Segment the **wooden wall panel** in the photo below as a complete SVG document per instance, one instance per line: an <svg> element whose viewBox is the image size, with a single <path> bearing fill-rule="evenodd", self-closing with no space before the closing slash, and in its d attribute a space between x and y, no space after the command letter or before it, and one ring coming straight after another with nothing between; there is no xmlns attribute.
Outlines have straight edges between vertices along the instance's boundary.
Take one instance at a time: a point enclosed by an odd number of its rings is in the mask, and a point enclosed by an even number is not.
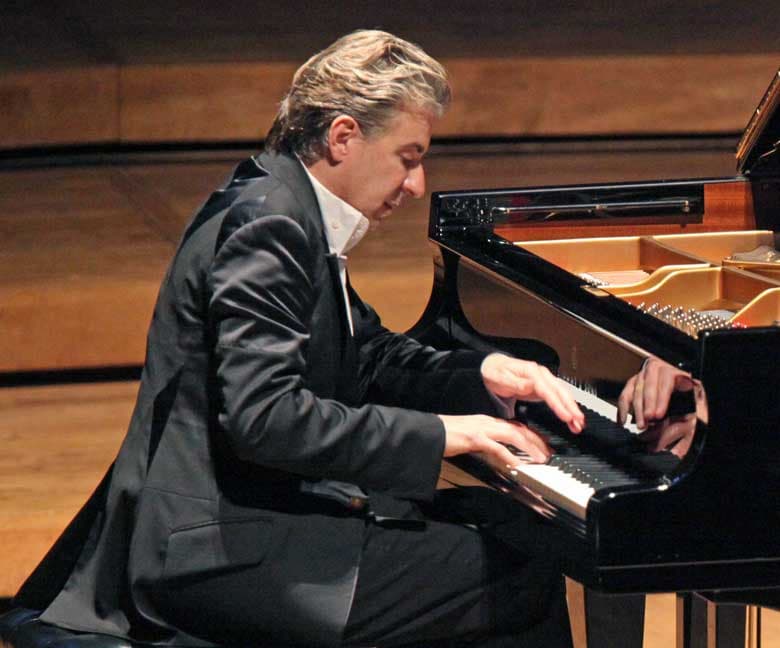
<svg viewBox="0 0 780 648"><path fill-rule="evenodd" d="M146 335L160 281L118 277L107 274L104 278L85 276L74 278L52 276L48 281L32 283L21 280L15 285L0 285L0 327L2 331L0 372L47 370L132 365L143 363Z"/></svg>
<svg viewBox="0 0 780 648"><path fill-rule="evenodd" d="M0 371L18 371L129 364L142 362L146 332L158 286L174 248L154 219L151 207L138 206L139 189L116 182L119 169L78 167L61 169L32 169L0 174L0 331ZM159 218L167 218L167 213L159 208Z"/></svg>
<svg viewBox="0 0 780 648"><path fill-rule="evenodd" d="M449 137L590 135L742 131L780 62L778 54L729 55L530 57L515 56L443 59L452 76L456 98L449 113L436 129L435 135ZM299 62L254 61L230 63L131 64L12 72L0 78L0 100L9 114L0 124L0 148L60 144L108 142L121 143L262 140Z"/></svg>
<svg viewBox="0 0 780 648"><path fill-rule="evenodd" d="M277 105L287 88L297 65L290 63L274 63L252 62L242 63L147 65L128 65L121 70L121 140L125 142L223 140L259 140L263 138L275 114Z"/></svg>
<svg viewBox="0 0 780 648"><path fill-rule="evenodd" d="M574 57L505 57L443 60L451 74L456 97L450 111L436 129L435 135L450 137L585 135L742 131L780 61L779 55L722 56L718 55ZM128 142L148 141L260 139L265 134L297 65L290 63L243 63L148 66L128 66L122 70L121 140Z"/></svg>
<svg viewBox="0 0 780 648"><path fill-rule="evenodd" d="M442 135L514 135L526 136L738 131L743 129L780 63L779 53L770 55L609 56L469 59L454 59L446 62L453 79L455 99L452 109L436 132Z"/></svg>
<svg viewBox="0 0 780 648"><path fill-rule="evenodd" d="M4 451L0 455L0 597L11 597L57 538L97 485L113 459L127 428L138 387L136 382L92 384L0 389L0 443Z"/></svg>
<svg viewBox="0 0 780 648"><path fill-rule="evenodd" d="M0 75L0 103L2 114L0 121L0 148L6 148L70 144L90 144L117 141L119 136L118 68L113 65L86 65L81 67L7 71Z"/></svg>

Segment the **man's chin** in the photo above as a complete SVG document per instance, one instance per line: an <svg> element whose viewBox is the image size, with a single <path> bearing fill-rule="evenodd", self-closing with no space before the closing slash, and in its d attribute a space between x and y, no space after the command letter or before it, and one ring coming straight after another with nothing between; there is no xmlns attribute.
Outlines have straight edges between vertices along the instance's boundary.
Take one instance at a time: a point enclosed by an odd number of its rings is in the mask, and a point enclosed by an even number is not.
<svg viewBox="0 0 780 648"><path fill-rule="evenodd" d="M376 227L385 219L390 216L392 212L395 208L395 206L384 203L381 208L375 211L370 220L372 227Z"/></svg>

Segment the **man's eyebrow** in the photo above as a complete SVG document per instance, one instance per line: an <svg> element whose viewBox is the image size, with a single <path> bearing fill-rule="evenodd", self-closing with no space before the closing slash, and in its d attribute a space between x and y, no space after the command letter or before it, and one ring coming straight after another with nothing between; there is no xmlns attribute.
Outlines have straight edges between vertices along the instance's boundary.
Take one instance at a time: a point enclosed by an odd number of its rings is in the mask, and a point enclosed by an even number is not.
<svg viewBox="0 0 780 648"><path fill-rule="evenodd" d="M401 149L403 151L412 150L418 154L422 155L426 152L426 148L422 145L418 143L410 143L402 146Z"/></svg>

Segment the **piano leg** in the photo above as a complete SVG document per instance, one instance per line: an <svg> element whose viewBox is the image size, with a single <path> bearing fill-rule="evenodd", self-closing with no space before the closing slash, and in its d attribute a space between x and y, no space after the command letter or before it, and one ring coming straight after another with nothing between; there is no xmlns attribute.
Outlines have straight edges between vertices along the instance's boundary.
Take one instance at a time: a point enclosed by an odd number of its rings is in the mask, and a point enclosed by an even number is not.
<svg viewBox="0 0 780 648"><path fill-rule="evenodd" d="M716 603L697 593L677 593L677 648L745 648L760 648L761 643L760 630L760 608L737 603Z"/></svg>
<svg viewBox="0 0 780 648"><path fill-rule="evenodd" d="M570 620L574 648L610 648L616 646L627 648L641 648L643 644L645 603L645 596L641 594L631 595L608 595L595 592L568 578L566 584Z"/></svg>

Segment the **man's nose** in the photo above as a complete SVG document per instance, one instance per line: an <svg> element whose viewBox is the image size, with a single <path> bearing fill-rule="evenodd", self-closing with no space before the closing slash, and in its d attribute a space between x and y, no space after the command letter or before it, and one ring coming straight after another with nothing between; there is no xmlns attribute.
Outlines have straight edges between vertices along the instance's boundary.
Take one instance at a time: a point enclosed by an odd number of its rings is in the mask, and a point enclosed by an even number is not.
<svg viewBox="0 0 780 648"><path fill-rule="evenodd" d="M409 171L404 181L403 188L404 192L414 198L420 198L424 196L425 192L425 175L423 165L421 163Z"/></svg>

